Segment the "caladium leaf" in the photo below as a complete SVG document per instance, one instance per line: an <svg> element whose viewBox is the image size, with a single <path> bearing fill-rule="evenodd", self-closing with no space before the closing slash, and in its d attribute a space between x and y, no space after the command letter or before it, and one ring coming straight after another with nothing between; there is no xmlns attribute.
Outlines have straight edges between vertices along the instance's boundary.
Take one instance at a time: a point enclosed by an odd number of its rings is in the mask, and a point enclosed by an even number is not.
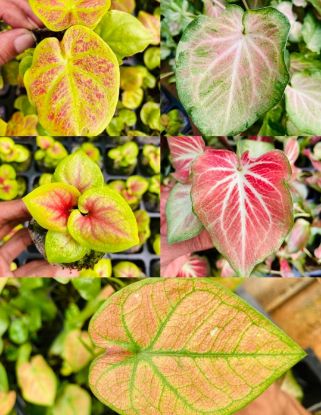
<svg viewBox="0 0 321 415"><path fill-rule="evenodd" d="M65 339L63 349L62 356L64 360L65 370L68 370L64 373L67 374L80 371L83 368L92 360L93 354L93 345L90 339L88 332L78 329L74 329L68 333Z"/></svg>
<svg viewBox="0 0 321 415"><path fill-rule="evenodd" d="M274 145L271 143L263 141L256 141L245 139L239 139L237 142L237 153L240 155L247 151L248 151L251 158L255 158L260 156L265 153L274 149Z"/></svg>
<svg viewBox="0 0 321 415"><path fill-rule="evenodd" d="M49 29L53 31L62 31L74 25L81 25L89 27L93 29L110 7L111 0L71 0L67 1L63 0L30 0L29 2L33 11L45 25Z"/></svg>
<svg viewBox="0 0 321 415"><path fill-rule="evenodd" d="M200 16L193 20L185 30L177 48L176 61L176 77L178 94L182 103L196 125L204 135L233 135L244 131L260 117L280 101L289 78L284 59L284 51L290 27L288 19L281 13L275 9L269 7L254 11L250 10L245 12L238 6L228 6L221 15L215 18L204 16Z"/></svg>
<svg viewBox="0 0 321 415"><path fill-rule="evenodd" d="M125 250L139 244L138 231L136 220L134 215L131 209L124 199L118 193L106 186L99 188L95 188L87 190L80 196L78 203L78 208L71 213L68 220L68 231L75 240L83 246L101 252L117 252Z"/></svg>
<svg viewBox="0 0 321 415"><path fill-rule="evenodd" d="M107 44L94 32L84 26L76 25L67 30L61 43L55 38L47 38L38 44L34 52L32 67L25 73L24 81L30 100L37 109L40 124L52 135L89 135L93 136L98 135L106 128L114 114L119 94L119 66L116 56Z"/></svg>
<svg viewBox="0 0 321 415"><path fill-rule="evenodd" d="M178 273L177 272L177 277L185 278L202 277L210 277L210 267L207 259L205 256L193 255L185 256L185 260Z"/></svg>
<svg viewBox="0 0 321 415"><path fill-rule="evenodd" d="M62 264L67 263L72 263L77 261L83 258L87 253L89 255L90 249L82 246L75 241L68 233L57 232L49 230L46 235L45 240L45 247L46 257L49 263L58 263Z"/></svg>
<svg viewBox="0 0 321 415"><path fill-rule="evenodd" d="M67 229L67 221L71 211L77 204L78 198L80 195L79 191L73 186L63 183L51 183L37 188L23 198L23 200L28 210L39 225L46 229L59 232L65 232Z"/></svg>
<svg viewBox="0 0 321 415"><path fill-rule="evenodd" d="M8 392L0 390L0 414L3 415L9 415L13 409L16 401L16 392L14 391L8 391Z"/></svg>
<svg viewBox="0 0 321 415"><path fill-rule="evenodd" d="M52 369L41 355L37 355L31 358L30 362L25 362L17 365L17 376L19 385L22 391L23 398L28 402L44 406L52 406L55 400L57 385L57 379Z"/></svg>
<svg viewBox="0 0 321 415"><path fill-rule="evenodd" d="M60 162L55 171L54 176L55 181L63 182L71 185L77 188L81 193L91 187L100 187L104 185L104 178L100 167L87 156L82 150L78 150Z"/></svg>
<svg viewBox="0 0 321 415"><path fill-rule="evenodd" d="M79 386L75 384L67 384L64 388L62 393L59 397L57 401L52 409L52 415L75 415L73 414L82 415L91 415L91 398L88 392Z"/></svg>
<svg viewBox="0 0 321 415"><path fill-rule="evenodd" d="M284 151L292 167L294 166L294 164L297 160L300 154L300 147L298 141L296 137L292 137L288 139L287 140L284 146Z"/></svg>
<svg viewBox="0 0 321 415"><path fill-rule="evenodd" d="M205 143L202 137L198 136L183 136L179 137L169 137L167 138L170 151L170 156L172 164L175 169L175 173L173 175L179 182L185 183L189 181L190 172L192 163L194 159L204 152L205 147Z"/></svg>
<svg viewBox="0 0 321 415"><path fill-rule="evenodd" d="M126 287L108 299L94 315L89 326L89 332L94 343L105 350L104 354L95 359L90 369L89 384L96 397L119 414L126 415L138 414L151 415L179 414L190 415L228 415L234 413L259 395L280 376L305 355L304 351L291 339L267 319L226 288L208 279L147 279Z"/></svg>
<svg viewBox="0 0 321 415"><path fill-rule="evenodd" d="M250 158L248 152L242 154L241 159L232 151L207 149L205 153L196 160L192 167L193 181L191 193L194 211L211 236L214 245L228 260L239 276L245 277L250 275L254 267L281 246L293 223L292 212L292 199L286 183L291 177L291 169L287 158L282 151L276 150L266 153L258 158Z"/></svg>
<svg viewBox="0 0 321 415"><path fill-rule="evenodd" d="M193 238L199 234L203 228L202 223L194 213L193 210L191 196L191 184L185 184L177 183L171 191L166 206L167 228L168 242L172 244Z"/></svg>
<svg viewBox="0 0 321 415"><path fill-rule="evenodd" d="M301 132L307 134L321 134L321 120L320 116L321 108L321 72L309 73L295 73L291 79L291 85L288 85L285 92L286 98L286 107L287 113L290 119Z"/></svg>

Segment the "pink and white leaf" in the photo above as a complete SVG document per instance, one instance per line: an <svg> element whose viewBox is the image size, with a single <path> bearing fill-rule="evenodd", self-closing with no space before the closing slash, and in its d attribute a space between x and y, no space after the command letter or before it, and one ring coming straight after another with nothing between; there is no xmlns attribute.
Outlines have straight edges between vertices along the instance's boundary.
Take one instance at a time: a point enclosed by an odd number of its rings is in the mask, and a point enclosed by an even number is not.
<svg viewBox="0 0 321 415"><path fill-rule="evenodd" d="M300 153L300 149L299 144L297 138L291 137L286 142L284 147L284 151L289 160L290 163L292 167L298 158Z"/></svg>
<svg viewBox="0 0 321 415"><path fill-rule="evenodd" d="M198 156L204 152L205 148L205 143L202 137L198 136L184 136L178 137L168 137L168 142L170 150L170 155L172 164L175 169L175 173L173 175L179 182L185 183L189 181L190 172L192 163Z"/></svg>
<svg viewBox="0 0 321 415"><path fill-rule="evenodd" d="M293 222L292 213L292 201L287 182L291 176L291 170L290 165L284 153L278 150L271 151L257 158L250 158L247 152L243 153L240 159L233 151L208 149L192 165L192 200L194 210L210 235L214 245L228 260L239 276L245 277L251 274L255 266L261 262L272 253L278 250L291 228Z"/></svg>
<svg viewBox="0 0 321 415"><path fill-rule="evenodd" d="M197 255L188 255L190 256L185 256L186 260L183 265L179 271L177 275L177 277L187 278L204 277L209 277L210 275L210 268L209 263L206 257Z"/></svg>

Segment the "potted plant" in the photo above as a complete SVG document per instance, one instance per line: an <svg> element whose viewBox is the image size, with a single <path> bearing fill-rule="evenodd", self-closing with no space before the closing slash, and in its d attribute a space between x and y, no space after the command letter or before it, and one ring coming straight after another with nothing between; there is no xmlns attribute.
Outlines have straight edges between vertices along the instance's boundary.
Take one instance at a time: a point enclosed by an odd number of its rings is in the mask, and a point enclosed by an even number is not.
<svg viewBox="0 0 321 415"><path fill-rule="evenodd" d="M138 175L134 175L129 177L126 181L122 180L116 180L108 183L109 187L118 191L127 201L133 210L135 210L139 207L141 199L149 187L149 183L147 179Z"/></svg>
<svg viewBox="0 0 321 415"><path fill-rule="evenodd" d="M131 175L134 171L137 165L138 160L137 159L139 152L139 148L136 142L130 141L111 149L107 153L107 166L110 170L112 174L127 175Z"/></svg>
<svg viewBox="0 0 321 415"><path fill-rule="evenodd" d="M60 161L67 157L68 153L67 149L65 148L63 144L51 137L47 136L38 136L36 140L39 149L35 152L34 157L37 165L40 170L52 172L56 167Z"/></svg>
<svg viewBox="0 0 321 415"><path fill-rule="evenodd" d="M22 199L33 218L29 225L30 232L35 243L39 250L50 263L64 264L70 267L83 268L91 268L106 252L117 252L126 250L139 243L136 219L128 204L119 193L105 185L104 177L98 165L94 162L82 151L78 150L59 163L52 177L52 183L39 186Z"/></svg>
<svg viewBox="0 0 321 415"><path fill-rule="evenodd" d="M13 166L16 171L21 172L26 170L29 168L31 161L31 153L27 146L16 144L12 138L6 137L2 137L0 140L0 161L3 163L9 163Z"/></svg>

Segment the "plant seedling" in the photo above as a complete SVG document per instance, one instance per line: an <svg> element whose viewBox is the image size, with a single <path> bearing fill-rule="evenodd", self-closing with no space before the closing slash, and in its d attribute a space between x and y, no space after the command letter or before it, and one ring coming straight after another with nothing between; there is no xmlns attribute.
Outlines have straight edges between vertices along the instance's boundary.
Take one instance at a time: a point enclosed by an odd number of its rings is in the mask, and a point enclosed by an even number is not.
<svg viewBox="0 0 321 415"><path fill-rule="evenodd" d="M124 174L128 175L132 174L137 164L137 159L139 152L139 148L136 142L131 141L119 146L115 148L110 149L107 154L108 158L108 161L111 165L114 174Z"/></svg>
<svg viewBox="0 0 321 415"><path fill-rule="evenodd" d="M126 181L118 180L113 181L109 183L109 187L113 189L118 191L127 201L133 210L138 208L142 197L147 190L149 185L148 180L141 176L135 175L129 177Z"/></svg>
<svg viewBox="0 0 321 415"><path fill-rule="evenodd" d="M117 252L126 250L139 243L137 224L135 217L130 207L120 194L106 186L103 175L98 165L94 162L82 151L78 150L60 162L57 167L52 178L52 183L40 186L22 199L34 219L30 225L35 243L50 263L67 264L71 267L82 268L91 268L106 252Z"/></svg>
<svg viewBox="0 0 321 415"><path fill-rule="evenodd" d="M68 152L62 143L48 136L38 136L36 140L37 144L39 148L35 153L34 157L39 168L46 171L53 171L57 166L61 160L68 156Z"/></svg>
<svg viewBox="0 0 321 415"><path fill-rule="evenodd" d="M8 137L2 137L0 140L0 161L6 163L10 163L14 167L16 171L22 171L26 170L29 166L31 161L31 154L29 149L25 146L15 143L13 139Z"/></svg>
<svg viewBox="0 0 321 415"><path fill-rule="evenodd" d="M155 175L160 173L160 147L155 146L150 144L145 144L143 148L143 154L142 163L150 174L154 174Z"/></svg>
<svg viewBox="0 0 321 415"><path fill-rule="evenodd" d="M131 284L110 297L93 316L89 325L89 333L94 344L105 351L92 362L89 372L89 384L96 397L106 405L121 415L141 414L152 415L182 414L187 415L231 415L256 398L285 372L305 356L304 351L291 339L270 321L229 290L210 279L178 279L148 279Z"/></svg>

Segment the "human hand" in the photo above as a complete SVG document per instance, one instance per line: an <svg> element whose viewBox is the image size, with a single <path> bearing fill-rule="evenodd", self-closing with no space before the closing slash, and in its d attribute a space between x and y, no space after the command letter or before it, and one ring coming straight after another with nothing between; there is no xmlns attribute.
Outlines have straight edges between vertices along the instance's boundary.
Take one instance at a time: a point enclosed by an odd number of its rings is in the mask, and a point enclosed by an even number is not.
<svg viewBox="0 0 321 415"><path fill-rule="evenodd" d="M69 277L78 276L79 272L76 270L62 269L64 268L54 265L50 265L46 260L35 260L23 265L14 271L10 271L10 265L32 242L30 235L27 229L24 228L15 233L9 240L0 247L0 277ZM14 200L16 201L0 202L0 241L14 229L19 224L23 223L30 218L30 216L22 200Z"/></svg>
<svg viewBox="0 0 321 415"><path fill-rule="evenodd" d="M10 61L17 55L23 52L24 50L33 46L36 39L31 30L38 28L43 26L42 22L33 14L27 0L0 0L0 19L12 27L12 29L0 33L0 66Z"/></svg>
<svg viewBox="0 0 321 415"><path fill-rule="evenodd" d="M281 390L277 384L272 384L264 393L251 403L245 408L235 414L236 415L258 415L256 414L265 415L312 415L303 408L299 402L289 395Z"/></svg>

